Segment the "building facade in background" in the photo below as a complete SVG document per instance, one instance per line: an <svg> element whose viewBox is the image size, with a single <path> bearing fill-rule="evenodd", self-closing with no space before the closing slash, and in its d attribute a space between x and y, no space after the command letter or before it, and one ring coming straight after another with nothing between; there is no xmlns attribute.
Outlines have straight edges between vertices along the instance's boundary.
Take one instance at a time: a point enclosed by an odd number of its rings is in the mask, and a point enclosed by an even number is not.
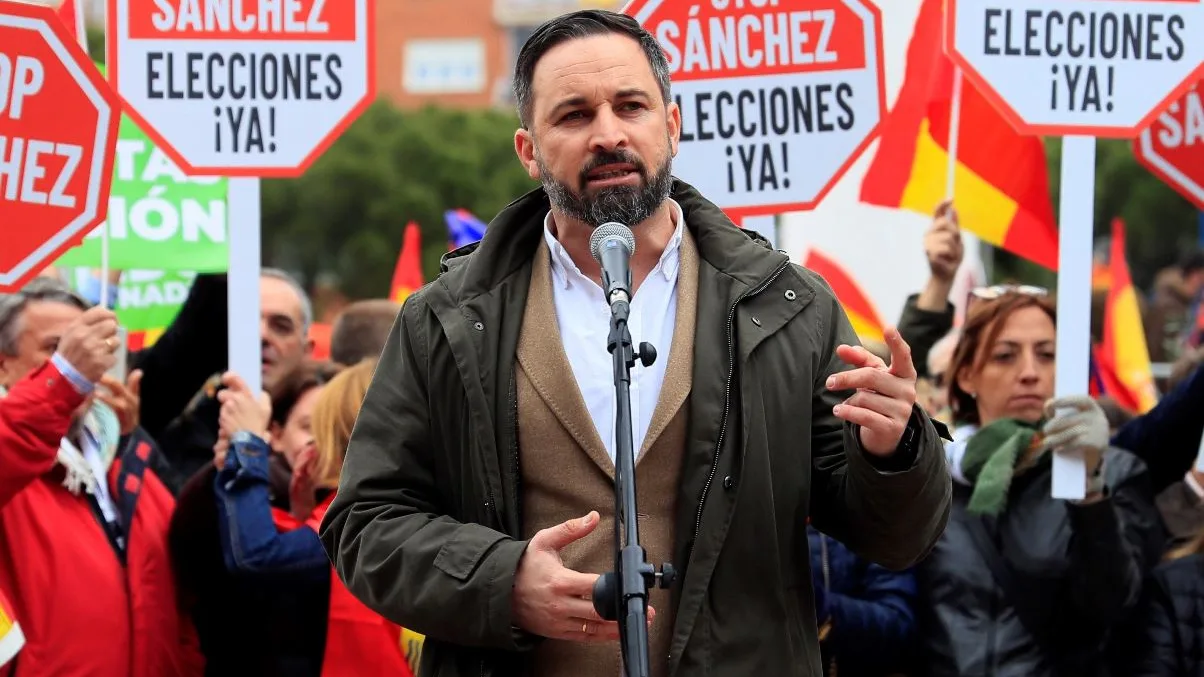
<svg viewBox="0 0 1204 677"><path fill-rule="evenodd" d="M626 0L377 0L378 60L377 72L379 93L405 109L431 104L463 108L512 107L510 91L512 73L518 50L539 24L560 14L585 8L621 9Z"/></svg>

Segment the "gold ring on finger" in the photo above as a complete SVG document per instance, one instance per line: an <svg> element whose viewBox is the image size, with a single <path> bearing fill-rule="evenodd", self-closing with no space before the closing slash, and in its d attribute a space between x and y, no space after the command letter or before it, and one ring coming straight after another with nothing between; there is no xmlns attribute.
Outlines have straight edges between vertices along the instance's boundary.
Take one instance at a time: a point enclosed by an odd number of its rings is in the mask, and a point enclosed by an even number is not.
<svg viewBox="0 0 1204 677"><path fill-rule="evenodd" d="M116 348L116 340L110 337L105 340L106 346L111 350Z"/></svg>

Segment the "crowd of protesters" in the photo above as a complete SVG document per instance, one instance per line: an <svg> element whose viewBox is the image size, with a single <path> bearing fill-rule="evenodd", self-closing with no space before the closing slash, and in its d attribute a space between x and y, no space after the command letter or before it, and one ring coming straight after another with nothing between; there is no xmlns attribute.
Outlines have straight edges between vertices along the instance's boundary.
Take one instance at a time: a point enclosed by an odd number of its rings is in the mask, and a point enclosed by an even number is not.
<svg viewBox="0 0 1204 677"><path fill-rule="evenodd" d="M265 268L260 285L263 392L251 392L240 375L226 371L227 287L223 275L200 275L172 326L150 347L128 356L128 373L113 374L118 338L116 316L48 276L0 299L0 587L22 629L25 645L0 671L1 676L78 675L156 677L167 675L409 675L419 669L399 627L357 602L334 574L316 531L337 488L344 451L379 354L400 307L383 299L351 304L335 322L329 361L311 359L313 310L305 290L287 273ZM1179 361L1155 409L1138 416L1103 398L1069 398L1077 413L1051 423L1047 404L1054 395L1056 315L1052 294L1037 287L1003 285L975 290L959 326L949 292L963 256L956 211L942 204L923 243L932 278L906 305L898 325L916 360L924 408L953 432L945 453L954 479L954 503L948 526L934 550L913 569L889 571L812 528L808 540L825 671L831 675L1204 675L1204 474L1192 469L1204 429L1204 379L1195 316L1204 267L1194 258L1162 280L1148 316L1156 334L1150 349ZM1081 449L1091 482L1085 501L1051 499L1051 449Z"/></svg>

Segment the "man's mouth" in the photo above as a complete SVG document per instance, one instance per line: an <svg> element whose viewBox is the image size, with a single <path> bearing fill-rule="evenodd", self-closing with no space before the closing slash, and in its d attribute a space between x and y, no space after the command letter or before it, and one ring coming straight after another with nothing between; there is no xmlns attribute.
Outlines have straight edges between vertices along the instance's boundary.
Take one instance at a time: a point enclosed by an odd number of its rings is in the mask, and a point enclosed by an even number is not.
<svg viewBox="0 0 1204 677"><path fill-rule="evenodd" d="M634 165L628 164L609 164L597 168L591 171L587 175L587 179L592 182L595 181L604 181L624 178L634 174L638 174L638 170Z"/></svg>

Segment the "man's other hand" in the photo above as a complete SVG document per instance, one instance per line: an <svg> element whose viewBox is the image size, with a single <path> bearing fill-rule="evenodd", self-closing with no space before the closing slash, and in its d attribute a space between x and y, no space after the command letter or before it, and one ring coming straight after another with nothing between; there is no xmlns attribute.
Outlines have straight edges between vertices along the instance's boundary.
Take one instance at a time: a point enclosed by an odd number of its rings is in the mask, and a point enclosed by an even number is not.
<svg viewBox="0 0 1204 677"><path fill-rule="evenodd" d="M554 639L582 642L611 642L619 639L618 623L604 620L597 614L592 601L593 587L599 576L574 571L565 567L560 556L561 549L593 532L601 518L595 511L582 518L570 520L556 526L539 531L530 541L517 569L513 595L513 618L517 626L532 633ZM650 625L656 611L649 606L648 615Z"/></svg>

